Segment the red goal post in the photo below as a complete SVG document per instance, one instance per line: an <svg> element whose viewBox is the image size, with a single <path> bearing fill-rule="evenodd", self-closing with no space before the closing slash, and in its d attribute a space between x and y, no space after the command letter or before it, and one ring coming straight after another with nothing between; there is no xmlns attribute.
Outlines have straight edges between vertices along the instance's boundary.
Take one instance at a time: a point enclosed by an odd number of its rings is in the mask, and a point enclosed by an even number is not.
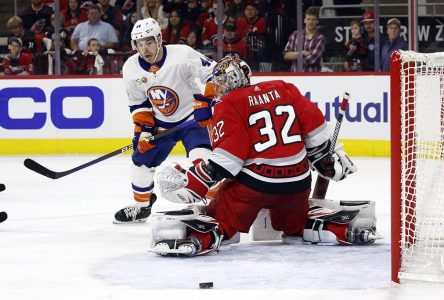
<svg viewBox="0 0 444 300"><path fill-rule="evenodd" d="M411 51L401 51L392 53L390 78L391 98L391 231L392 281L399 282L412 280L444 282L444 53L436 53L424 54Z"/></svg>

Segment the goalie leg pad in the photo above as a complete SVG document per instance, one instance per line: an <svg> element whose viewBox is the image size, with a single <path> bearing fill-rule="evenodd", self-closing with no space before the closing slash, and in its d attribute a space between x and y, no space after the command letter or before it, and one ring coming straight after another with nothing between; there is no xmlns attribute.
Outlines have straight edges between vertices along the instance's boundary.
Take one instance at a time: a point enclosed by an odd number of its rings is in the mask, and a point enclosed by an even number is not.
<svg viewBox="0 0 444 300"><path fill-rule="evenodd" d="M352 227L351 224L360 211L358 210L347 210L335 211L317 206L315 206L310 208L308 216L309 220L303 235L304 240L312 243L349 245L356 244L369 244L374 242L378 237L375 231L375 228L369 227L364 228L358 227Z"/></svg>
<svg viewBox="0 0 444 300"><path fill-rule="evenodd" d="M202 208L196 205L192 205L186 209L177 211L160 212L153 214L150 218L150 223L152 242L152 248L148 250L164 256L191 256L202 255L217 251L224 236L218 233L218 224L213 218L201 214Z"/></svg>
<svg viewBox="0 0 444 300"><path fill-rule="evenodd" d="M197 237L202 245L201 249L195 255L204 255L219 250L220 245L223 239L223 235L219 233L219 225L214 218L204 215L200 215L194 219L189 221L187 220L181 221L184 223L192 230L191 236Z"/></svg>
<svg viewBox="0 0 444 300"><path fill-rule="evenodd" d="M185 220L191 220L195 218L202 213L205 208L202 205L192 204L181 210L162 211L156 212L151 214L148 221L149 222L150 236L152 240L152 245L161 240L170 239L182 239L186 237L187 233L187 226L180 221Z"/></svg>
<svg viewBox="0 0 444 300"><path fill-rule="evenodd" d="M357 201L342 201L323 199L309 199L310 206L319 206L333 210L337 211L340 210L348 211L353 210L359 210L359 212L355 218L350 222L350 226L354 228L356 227L367 228L372 228L376 231L376 222L377 220L375 216L375 201L367 201L363 200Z"/></svg>

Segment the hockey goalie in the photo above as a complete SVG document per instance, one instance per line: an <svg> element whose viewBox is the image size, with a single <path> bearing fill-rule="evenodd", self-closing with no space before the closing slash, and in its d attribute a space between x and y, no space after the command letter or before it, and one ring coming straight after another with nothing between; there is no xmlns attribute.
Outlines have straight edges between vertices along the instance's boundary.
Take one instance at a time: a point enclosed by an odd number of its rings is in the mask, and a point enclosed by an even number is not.
<svg viewBox="0 0 444 300"><path fill-rule="evenodd" d="M214 68L212 77L218 101L211 112L210 99L195 97L208 105L195 105L195 119L200 122L211 121L213 150L208 160L196 160L190 168L173 163L165 167L156 176L159 189L163 197L174 202L191 204L187 209L153 214L150 218L153 241L152 251L165 256L194 256L207 254L218 250L222 241L229 239L239 232L247 233L261 210L268 209L272 227L282 233L283 242L291 244L301 242L328 244L372 244L376 238L374 217L367 222L356 222L357 215L366 204L354 206L350 209L341 209L341 204L335 209L309 204L309 196L311 189L311 166L323 177L336 181L343 180L357 169L341 147L337 148L333 156L328 155L330 136L326 121L317 106L304 97L295 86L280 80L268 81L250 85L251 70L245 62L235 57L224 57ZM215 197L207 206L201 204L209 189L220 183L219 189Z"/></svg>

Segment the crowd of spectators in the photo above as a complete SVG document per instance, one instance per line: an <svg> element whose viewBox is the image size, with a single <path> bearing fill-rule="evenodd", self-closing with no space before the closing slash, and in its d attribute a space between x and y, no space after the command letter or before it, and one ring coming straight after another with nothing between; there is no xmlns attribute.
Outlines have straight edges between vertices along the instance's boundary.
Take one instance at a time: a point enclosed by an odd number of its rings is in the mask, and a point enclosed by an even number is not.
<svg viewBox="0 0 444 300"><path fill-rule="evenodd" d="M252 66L254 71L259 71L259 62L272 60L278 55L287 66L287 71L297 71L298 59L302 60L303 72L321 71L321 63L327 37L317 31L319 19L318 11L307 4L320 5L322 1L303 1L304 19L303 45L301 53L297 52L296 43L298 39L295 29L295 20L289 16L288 9L294 2L283 0L225 0L222 14L223 32L222 40L218 39L216 17L219 4L214 0L143 0L140 17L136 7L137 0L60 0L60 53L62 74L105 74L118 73L126 58L135 52L131 47L131 31L137 19L150 17L156 19L162 28L163 44L186 44L216 60L217 47L222 43L223 55L238 55ZM6 25L9 31L8 53L4 53L3 63L0 67L0 72L7 75L54 74L55 17L52 0L29 0L28 6L21 8L19 14L9 18ZM365 12L360 20L353 20L350 25L353 36L344 46L344 56L343 71L351 71L374 70L374 17L372 12ZM375 68L386 71L387 58L392 50L406 48L405 43L399 36L400 23L398 19L392 19L387 28L388 44L380 46L383 65ZM285 24L291 25L283 31L288 31L285 42L281 45L277 45L270 28L274 22L275 15L288 16Z"/></svg>

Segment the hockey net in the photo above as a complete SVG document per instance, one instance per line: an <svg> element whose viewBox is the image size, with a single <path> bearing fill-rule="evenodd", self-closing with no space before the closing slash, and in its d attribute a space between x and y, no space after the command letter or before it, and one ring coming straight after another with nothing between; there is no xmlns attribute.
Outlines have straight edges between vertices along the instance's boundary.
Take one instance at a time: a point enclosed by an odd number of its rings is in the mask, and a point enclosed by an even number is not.
<svg viewBox="0 0 444 300"><path fill-rule="evenodd" d="M405 280L415 280L439 282L444 282L444 119L444 53L423 54L410 51L400 51L393 54L391 58L391 122L392 214L392 281L401 282Z"/></svg>

